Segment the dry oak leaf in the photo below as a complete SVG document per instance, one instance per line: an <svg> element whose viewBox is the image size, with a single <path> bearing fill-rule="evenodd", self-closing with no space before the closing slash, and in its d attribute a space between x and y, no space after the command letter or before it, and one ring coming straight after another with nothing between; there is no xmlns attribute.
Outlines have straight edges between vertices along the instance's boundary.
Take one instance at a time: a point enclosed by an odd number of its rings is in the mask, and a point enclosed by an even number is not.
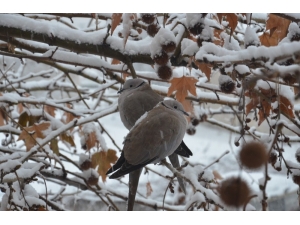
<svg viewBox="0 0 300 225"><path fill-rule="evenodd" d="M26 150L29 151L37 142L36 138L44 139L47 135L48 132L44 132L50 128L50 122L42 122L38 124L34 124L33 126L28 127L24 127L18 139L18 140L22 140L25 142Z"/></svg>
<svg viewBox="0 0 300 225"><path fill-rule="evenodd" d="M116 154L116 151L111 149L106 150L108 151L103 151L97 152L92 155L92 168L96 168L98 165L98 173L101 177L103 182L105 182L107 175L106 177L106 173L117 160L118 158Z"/></svg>
<svg viewBox="0 0 300 225"><path fill-rule="evenodd" d="M171 94L175 91L176 91L176 95L175 93L176 98L179 102L183 103L185 99L188 94L188 90L192 95L196 96L196 89L195 84L199 81L193 77L182 76L181 78L174 78L170 81L171 85L168 90L167 96L171 96Z"/></svg>
<svg viewBox="0 0 300 225"><path fill-rule="evenodd" d="M112 35L116 27L120 24L122 16L122 13L113 13L112 15L111 30L111 35Z"/></svg>
<svg viewBox="0 0 300 225"><path fill-rule="evenodd" d="M208 80L209 81L210 81L211 69L212 68L208 66L207 63L195 61L195 63L200 70L205 74Z"/></svg>

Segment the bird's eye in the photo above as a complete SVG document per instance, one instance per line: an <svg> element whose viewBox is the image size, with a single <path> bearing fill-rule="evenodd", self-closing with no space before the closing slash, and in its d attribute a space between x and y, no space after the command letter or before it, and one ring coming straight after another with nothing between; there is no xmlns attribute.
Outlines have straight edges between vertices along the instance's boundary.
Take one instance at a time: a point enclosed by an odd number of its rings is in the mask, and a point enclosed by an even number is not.
<svg viewBox="0 0 300 225"><path fill-rule="evenodd" d="M177 109L177 106L175 104L174 108Z"/></svg>
<svg viewBox="0 0 300 225"><path fill-rule="evenodd" d="M130 88L134 86L132 85L130 85Z"/></svg>

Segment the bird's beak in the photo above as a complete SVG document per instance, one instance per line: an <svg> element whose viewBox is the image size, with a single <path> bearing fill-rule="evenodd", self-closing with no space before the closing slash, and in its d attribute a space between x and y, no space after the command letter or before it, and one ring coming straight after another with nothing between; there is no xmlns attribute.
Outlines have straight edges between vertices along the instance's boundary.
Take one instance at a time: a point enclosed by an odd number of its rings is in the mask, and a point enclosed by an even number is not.
<svg viewBox="0 0 300 225"><path fill-rule="evenodd" d="M120 93L124 91L124 89L120 89L117 93L119 94Z"/></svg>

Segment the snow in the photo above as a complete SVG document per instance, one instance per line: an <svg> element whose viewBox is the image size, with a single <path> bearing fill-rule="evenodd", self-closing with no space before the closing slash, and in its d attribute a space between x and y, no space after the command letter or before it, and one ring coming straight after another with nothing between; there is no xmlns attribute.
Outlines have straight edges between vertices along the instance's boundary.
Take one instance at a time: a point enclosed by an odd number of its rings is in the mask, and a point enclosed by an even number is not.
<svg viewBox="0 0 300 225"><path fill-rule="evenodd" d="M224 39L224 43L223 47L229 50L239 51L240 49L239 42L235 39L231 37L231 36L224 32L223 31L220 35L222 39L223 38Z"/></svg>
<svg viewBox="0 0 300 225"><path fill-rule="evenodd" d="M196 59L201 60L205 57L209 61L220 61L231 62L244 60L249 60L263 58L267 59L271 62L277 57L286 55L290 55L299 51L300 51L300 43L298 42L286 43L282 43L281 45L269 47L261 46L257 47L253 46L248 47L247 49L243 49L238 51L234 50L225 49L212 43L207 43L206 41L196 54ZM231 45L225 47L227 48L229 47L235 49L235 45L231 44ZM229 37L228 39L228 45L229 43Z"/></svg>
<svg viewBox="0 0 300 225"><path fill-rule="evenodd" d="M0 164L0 171L2 171L4 173L8 173L17 169L21 166L21 164L19 160L13 160L9 159L5 162Z"/></svg>
<svg viewBox="0 0 300 225"><path fill-rule="evenodd" d="M258 46L260 45L260 41L258 36L254 29L249 26L248 25L245 32L244 45L246 47L250 45Z"/></svg>
<svg viewBox="0 0 300 225"><path fill-rule="evenodd" d="M188 27L192 27L198 23L202 23L204 22L204 18L202 18L202 14L198 13L187 13L186 16L186 22Z"/></svg>
<svg viewBox="0 0 300 225"><path fill-rule="evenodd" d="M37 171L38 171L45 165L42 163L38 163L37 165L32 168L28 169L23 168L23 166L19 169L16 172L16 174L12 173L8 174L3 177L3 182L6 183L10 183L14 182L18 180L18 178L23 179L29 179L33 177Z"/></svg>
<svg viewBox="0 0 300 225"><path fill-rule="evenodd" d="M173 32L167 29L161 27L158 32L154 37L150 45L150 50L151 56L153 59L155 55L160 55L161 51L162 51L162 47L160 46L165 45L171 42L177 43L176 42L175 36Z"/></svg>
<svg viewBox="0 0 300 225"><path fill-rule="evenodd" d="M239 64L240 65L237 65L234 67L237 72L242 75L249 74L250 72L250 70L248 66Z"/></svg>
<svg viewBox="0 0 300 225"><path fill-rule="evenodd" d="M220 86L224 84L224 83L233 82L230 76L224 75L220 75L219 78L219 84Z"/></svg>
<svg viewBox="0 0 300 225"><path fill-rule="evenodd" d="M181 43L181 51L183 55L191 56L195 55L195 54L199 49L199 48L196 42L193 41L187 38L183 38L182 42Z"/></svg>

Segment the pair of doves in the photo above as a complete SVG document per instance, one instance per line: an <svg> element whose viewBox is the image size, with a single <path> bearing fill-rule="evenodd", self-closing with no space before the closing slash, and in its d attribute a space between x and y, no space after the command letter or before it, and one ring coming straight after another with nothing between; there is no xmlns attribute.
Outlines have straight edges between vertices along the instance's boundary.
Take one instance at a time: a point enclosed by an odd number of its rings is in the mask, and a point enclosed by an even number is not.
<svg viewBox="0 0 300 225"><path fill-rule="evenodd" d="M118 100L118 105L122 122L130 132L125 138L123 150L120 157L114 166L109 169L107 174L114 172L109 178L114 179L129 173L129 193L127 206L127 210L133 210L133 209L139 178L143 167L151 163L157 163L164 159L168 156L170 161L176 169L180 166L177 154L188 158L192 153L182 140L186 131L187 123L185 116L188 116L181 103L175 100L163 100L163 97L153 91L149 85L143 79L131 79L126 81L122 89L117 93L121 93ZM178 177L179 186L186 194L185 185L182 178Z"/></svg>

